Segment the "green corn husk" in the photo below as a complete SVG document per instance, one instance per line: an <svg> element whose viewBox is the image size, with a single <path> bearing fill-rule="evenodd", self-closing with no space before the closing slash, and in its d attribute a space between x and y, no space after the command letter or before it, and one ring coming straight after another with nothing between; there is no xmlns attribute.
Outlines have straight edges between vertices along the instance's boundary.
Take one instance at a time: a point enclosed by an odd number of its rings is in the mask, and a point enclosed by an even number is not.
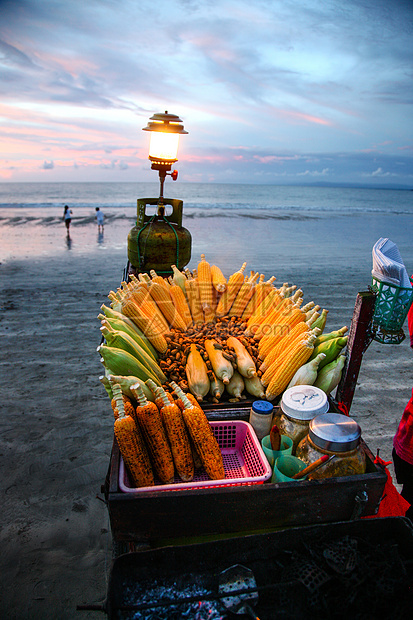
<svg viewBox="0 0 413 620"><path fill-rule="evenodd" d="M326 394L329 394L336 388L340 381L344 364L346 360L346 355L339 355L337 358L322 368L319 372L315 381L314 386L319 388L323 390Z"/></svg>
<svg viewBox="0 0 413 620"><path fill-rule="evenodd" d="M316 346L317 346L323 342L336 338L344 336L347 332L348 331L348 327L347 326L343 326L342 328L324 334L320 334L317 338L314 344Z"/></svg>
<svg viewBox="0 0 413 620"><path fill-rule="evenodd" d="M348 336L341 336L343 337L334 338L325 341L316 346L308 362L314 359L318 354L322 352L326 354L326 357L320 362L319 369L320 370L325 366L331 362L336 359L346 345L348 340Z"/></svg>
<svg viewBox="0 0 413 620"><path fill-rule="evenodd" d="M110 385L119 384L124 395L130 397L128 398L134 399L134 396L130 388L138 383L140 384L143 391L147 399L154 402L154 396L152 392L146 385L144 381L135 376L127 376L115 375L110 373L106 376L110 384Z"/></svg>

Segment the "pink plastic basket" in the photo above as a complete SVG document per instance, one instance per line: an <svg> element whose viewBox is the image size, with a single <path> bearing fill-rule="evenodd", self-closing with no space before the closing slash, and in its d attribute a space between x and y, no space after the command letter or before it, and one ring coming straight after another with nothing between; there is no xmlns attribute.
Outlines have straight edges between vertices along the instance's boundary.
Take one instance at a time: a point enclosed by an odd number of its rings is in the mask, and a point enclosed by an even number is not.
<svg viewBox="0 0 413 620"><path fill-rule="evenodd" d="M122 458L120 459L119 478L119 485L121 492L130 493L153 492L213 487L261 484L270 478L272 473L271 468L264 454L258 439L251 425L247 422L238 420L234 421L211 421L210 425L217 440L222 454L225 474L225 479L219 480L210 480L203 468L195 471L194 480L188 483L183 483L177 475L173 483L169 484L163 484L158 481L155 482L155 486L137 488L132 486Z"/></svg>

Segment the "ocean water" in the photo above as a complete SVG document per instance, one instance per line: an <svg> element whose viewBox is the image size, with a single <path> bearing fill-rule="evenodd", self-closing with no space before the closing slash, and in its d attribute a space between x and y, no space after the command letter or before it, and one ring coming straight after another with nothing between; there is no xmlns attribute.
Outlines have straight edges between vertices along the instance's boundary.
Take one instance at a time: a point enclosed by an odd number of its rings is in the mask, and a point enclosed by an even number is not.
<svg viewBox="0 0 413 620"><path fill-rule="evenodd" d="M388 237L396 243L408 268L412 253L413 193L407 190L289 186L175 183L167 180L165 187L166 197L183 199L183 224L192 234L192 255L196 262L203 251L208 258L231 269L246 260L250 269L276 269L280 266L324 265L327 274L335 269L371 263L371 248L380 237ZM159 184L154 183L0 183L0 260L28 259L65 253L84 254L97 251L127 259L127 234L136 221L136 198L159 196ZM74 211L69 239L62 221L63 207L66 203ZM99 236L94 218L96 205L102 209L106 217L104 234ZM146 207L150 216L155 207Z"/></svg>

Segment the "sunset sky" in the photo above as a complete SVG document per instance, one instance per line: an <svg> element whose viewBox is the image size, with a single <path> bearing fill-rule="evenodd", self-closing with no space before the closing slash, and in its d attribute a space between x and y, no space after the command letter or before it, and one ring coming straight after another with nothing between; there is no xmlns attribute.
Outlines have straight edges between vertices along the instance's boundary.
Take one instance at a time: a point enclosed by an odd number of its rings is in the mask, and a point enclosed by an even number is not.
<svg viewBox="0 0 413 620"><path fill-rule="evenodd" d="M0 181L155 181L148 159L149 133L141 131L153 113L167 110L181 117L189 133L181 138L178 167L180 181L195 182L297 184L320 182L413 187L413 4L412 0L115 0L0 0Z"/></svg>

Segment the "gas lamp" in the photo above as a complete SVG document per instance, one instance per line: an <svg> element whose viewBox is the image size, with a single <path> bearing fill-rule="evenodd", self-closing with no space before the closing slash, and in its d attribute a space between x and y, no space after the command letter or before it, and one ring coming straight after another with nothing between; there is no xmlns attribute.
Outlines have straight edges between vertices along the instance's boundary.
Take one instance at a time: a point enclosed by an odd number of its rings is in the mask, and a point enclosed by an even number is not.
<svg viewBox="0 0 413 620"><path fill-rule="evenodd" d="M137 218L136 225L128 234L128 269L130 273L137 273L154 271L163 276L173 275L172 265L176 265L181 270L189 263L191 256L191 233L182 226L183 200L164 198L164 183L167 175L171 176L172 180L176 180L178 175L177 169L171 172L172 165L177 161L179 141L179 136L187 133L180 118L166 111L162 113L156 113L149 120L147 126L142 129L150 132L149 160L151 161L151 169L159 171L160 189L159 198L138 198L137 203ZM152 215L146 214L146 208L151 206L157 207L156 213ZM173 210L170 214L166 212L168 206Z"/></svg>

